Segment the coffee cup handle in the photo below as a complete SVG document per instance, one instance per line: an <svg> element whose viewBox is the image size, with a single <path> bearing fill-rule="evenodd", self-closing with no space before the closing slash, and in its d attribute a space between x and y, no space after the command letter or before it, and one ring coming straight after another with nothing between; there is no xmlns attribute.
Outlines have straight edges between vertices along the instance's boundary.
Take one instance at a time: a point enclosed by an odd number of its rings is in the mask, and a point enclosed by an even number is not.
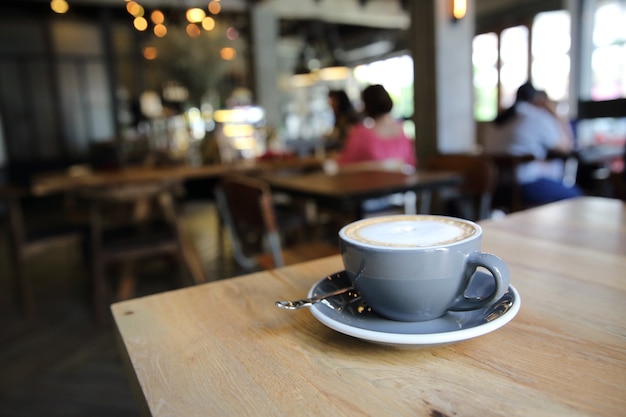
<svg viewBox="0 0 626 417"><path fill-rule="evenodd" d="M491 305L500 299L505 293L509 286L510 276L508 268L504 262L497 256L492 254L477 251L470 254L467 261L466 268L466 274L468 274L467 284L462 293L453 301L452 306L448 309L451 311L466 311L480 308ZM485 298L469 298L464 295L472 277L478 267L483 267L489 271L495 282L495 288L491 294Z"/></svg>

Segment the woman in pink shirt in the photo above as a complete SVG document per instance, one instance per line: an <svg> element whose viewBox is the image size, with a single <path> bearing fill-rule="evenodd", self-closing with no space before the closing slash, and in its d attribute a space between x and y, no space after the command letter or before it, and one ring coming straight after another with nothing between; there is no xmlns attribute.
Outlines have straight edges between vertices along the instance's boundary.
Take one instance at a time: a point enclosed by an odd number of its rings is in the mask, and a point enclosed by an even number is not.
<svg viewBox="0 0 626 417"><path fill-rule="evenodd" d="M349 134L344 147L336 161L342 166L357 163L368 162L397 161L415 168L416 162L415 148L412 141L406 137L400 121L395 119L390 113L393 106L392 99L382 85L372 85L365 88L361 94L366 120L352 128Z"/></svg>
<svg viewBox="0 0 626 417"><path fill-rule="evenodd" d="M397 169L404 173L412 173L416 165L416 156L413 142L406 137L400 121L395 119L390 113L393 106L392 99L382 85L372 85L367 87L362 91L361 96L366 117L363 122L352 128L348 135L345 145L337 159L340 169L367 168L373 165L383 169ZM362 211L369 214L384 211L393 206L402 205L406 206L405 195L399 194L381 198L367 200L362 203Z"/></svg>

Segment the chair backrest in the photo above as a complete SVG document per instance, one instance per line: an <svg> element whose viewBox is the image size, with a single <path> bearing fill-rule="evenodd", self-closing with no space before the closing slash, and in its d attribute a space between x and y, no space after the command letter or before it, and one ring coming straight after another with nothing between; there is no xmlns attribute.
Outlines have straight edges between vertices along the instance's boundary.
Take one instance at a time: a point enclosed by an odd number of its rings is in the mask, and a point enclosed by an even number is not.
<svg viewBox="0 0 626 417"><path fill-rule="evenodd" d="M215 192L219 213L230 234L233 246L233 250L236 261L244 268L251 269L258 266L252 255L260 253L266 248L271 251L275 267L284 266L277 223L274 210L272 194L269 185L260 180L242 175L225 176L216 187Z"/></svg>
<svg viewBox="0 0 626 417"><path fill-rule="evenodd" d="M111 228L122 230L126 227L128 233L136 231L156 219L163 224L167 224L168 229L173 233L173 237L179 238L181 233L181 227L176 210L174 198L180 184L176 182L164 181L154 181L120 186L109 186L84 192L81 196L91 202L91 223L92 245L96 251L102 246L102 240L107 229Z"/></svg>
<svg viewBox="0 0 626 417"><path fill-rule="evenodd" d="M8 217L14 244L16 248L23 247L26 243L26 232L24 224L24 216L23 214L20 200L25 193L22 189L15 187L7 187L2 190L1 197L6 202L8 210Z"/></svg>
<svg viewBox="0 0 626 417"><path fill-rule="evenodd" d="M36 312L35 294L31 280L28 273L27 265L33 256L58 246L65 245L79 245L84 242L83 232L82 228L64 221L65 219L56 217L62 214L48 208L37 210L33 213L25 213L24 203L27 198L32 197L26 189L22 187L13 185L0 188L0 200L7 205L8 217L11 238L10 242L11 256L13 260L13 270L11 274L15 280L20 303L25 314L30 317L35 316Z"/></svg>
<svg viewBox="0 0 626 417"><path fill-rule="evenodd" d="M524 163L534 160L533 155L523 155L519 156L502 153L496 154L488 154L489 159L494 163L498 171L498 175L495 193L495 203L510 213L524 209L524 204L522 195L521 186L517 178L517 171L519 166Z"/></svg>
<svg viewBox="0 0 626 417"><path fill-rule="evenodd" d="M191 277L191 272L186 262L182 239L182 227L178 218L175 198L180 186L180 181L148 181L129 184L109 185L100 188L86 190L81 194L90 204L91 257L93 282L94 302L97 323L102 324L107 321L110 298L111 281L108 277L107 266L112 263L120 265L119 274L116 284L116 297L122 300L134 296L137 262L146 259L166 256L177 260L181 273L178 278L182 287L186 277Z"/></svg>
<svg viewBox="0 0 626 417"><path fill-rule="evenodd" d="M459 187L460 196L472 198L477 201L473 216L476 220L487 218L491 209L491 204L493 195L497 182L497 170L495 165L488 157L478 154L443 154L430 158L426 163L426 168L436 170L455 171L462 172L463 178L462 182Z"/></svg>

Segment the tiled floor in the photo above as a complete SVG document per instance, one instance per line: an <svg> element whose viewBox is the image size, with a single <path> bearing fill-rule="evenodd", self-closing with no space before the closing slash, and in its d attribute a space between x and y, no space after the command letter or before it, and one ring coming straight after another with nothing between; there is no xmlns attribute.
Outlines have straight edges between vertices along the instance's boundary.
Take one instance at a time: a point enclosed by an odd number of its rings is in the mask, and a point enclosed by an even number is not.
<svg viewBox="0 0 626 417"><path fill-rule="evenodd" d="M92 313L88 276L78 250L70 246L42 255L30 264L30 273L37 290L38 318L29 320L22 317L13 297L10 257L8 253L8 230L3 222L0 240L0 417L41 416L137 416L139 412L116 346L113 326L102 330L95 326ZM184 223L196 242L206 271L211 279L221 279L244 273L231 260L228 245L224 245L225 255L221 257L216 235L217 221L213 204L209 202L189 202L184 209ZM154 293L174 288L176 280L171 278L178 269L163 260L144 264L139 280L138 295Z"/></svg>

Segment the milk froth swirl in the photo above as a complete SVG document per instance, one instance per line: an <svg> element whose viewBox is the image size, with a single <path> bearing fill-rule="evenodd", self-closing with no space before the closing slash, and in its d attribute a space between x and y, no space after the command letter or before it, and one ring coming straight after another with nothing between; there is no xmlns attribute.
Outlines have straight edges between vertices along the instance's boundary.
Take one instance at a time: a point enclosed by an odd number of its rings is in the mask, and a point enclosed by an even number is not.
<svg viewBox="0 0 626 417"><path fill-rule="evenodd" d="M450 217L422 215L397 215L366 219L355 222L343 228L340 233L345 238L359 244L364 244L373 246L395 248L410 248L433 247L452 244L469 238L480 232L480 227L472 223Z"/></svg>

